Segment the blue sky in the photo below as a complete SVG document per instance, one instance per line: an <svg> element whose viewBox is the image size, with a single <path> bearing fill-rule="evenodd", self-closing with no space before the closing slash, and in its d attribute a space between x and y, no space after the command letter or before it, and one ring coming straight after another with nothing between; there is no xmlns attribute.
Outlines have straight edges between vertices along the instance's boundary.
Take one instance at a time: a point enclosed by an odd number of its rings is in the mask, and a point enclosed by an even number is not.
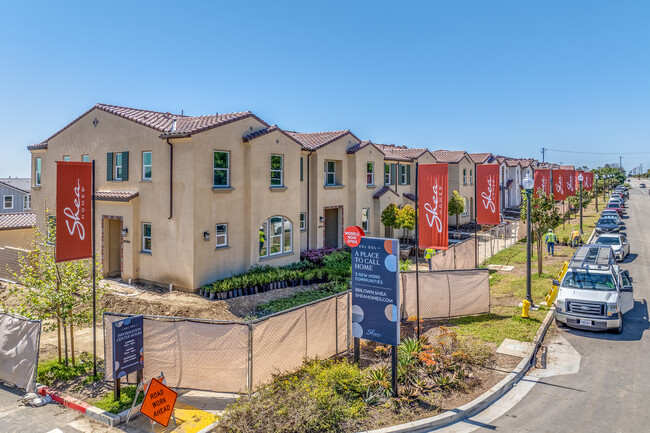
<svg viewBox="0 0 650 433"><path fill-rule="evenodd" d="M563 151L549 151L546 159L567 164L595 166L617 161L620 152L626 169L639 164L650 169L650 25L650 2L644 1L478 1L382 2L325 1L167 2L162 1L48 2L9 2L3 5L0 28L0 119L6 125L0 139L0 177L29 175L28 145L42 141L97 102L193 115L248 110L283 128L308 132L349 128L361 139L434 149L459 149L541 159L541 147Z"/></svg>

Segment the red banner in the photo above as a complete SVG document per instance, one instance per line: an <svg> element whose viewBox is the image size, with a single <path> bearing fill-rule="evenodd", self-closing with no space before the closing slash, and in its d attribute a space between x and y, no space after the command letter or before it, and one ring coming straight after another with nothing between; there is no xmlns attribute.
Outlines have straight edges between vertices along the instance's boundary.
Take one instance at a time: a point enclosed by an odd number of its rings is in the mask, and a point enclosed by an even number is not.
<svg viewBox="0 0 650 433"><path fill-rule="evenodd" d="M566 178L565 186L567 197L576 195L577 191L576 184L577 186L577 175L575 170L570 170L566 169L564 170Z"/></svg>
<svg viewBox="0 0 650 433"><path fill-rule="evenodd" d="M56 220L57 232L55 262L61 262L88 258L92 257L92 220L91 209L92 187L92 162L67 162L57 161Z"/></svg>
<svg viewBox="0 0 650 433"><path fill-rule="evenodd" d="M552 169L552 182L554 198L557 201L561 201L565 200L567 196L566 181L566 175L565 170L559 169Z"/></svg>
<svg viewBox="0 0 650 433"><path fill-rule="evenodd" d="M584 175L583 188L588 191L592 191L593 190L594 182L594 173L592 172L585 172Z"/></svg>
<svg viewBox="0 0 650 433"><path fill-rule="evenodd" d="M448 249L448 168L447 164L428 164L419 166L418 193L418 197L420 212L418 212L419 232L419 247L424 249L429 248L440 249L444 250Z"/></svg>
<svg viewBox="0 0 650 433"><path fill-rule="evenodd" d="M543 195L549 195L551 193L550 186L550 169L538 169L534 171L534 192L538 197L542 195L539 193L540 189L543 193Z"/></svg>
<svg viewBox="0 0 650 433"><path fill-rule="evenodd" d="M498 225L500 222L500 205L499 182L499 165L494 164L488 165L477 165L476 167L477 223L483 225Z"/></svg>

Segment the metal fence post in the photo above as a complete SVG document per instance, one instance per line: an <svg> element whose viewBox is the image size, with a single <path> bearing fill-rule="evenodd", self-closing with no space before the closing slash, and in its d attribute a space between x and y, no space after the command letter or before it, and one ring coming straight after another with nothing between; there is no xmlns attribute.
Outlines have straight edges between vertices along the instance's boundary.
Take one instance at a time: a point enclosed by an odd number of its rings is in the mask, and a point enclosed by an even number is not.
<svg viewBox="0 0 650 433"><path fill-rule="evenodd" d="M346 295L347 305L347 312L346 329L347 351L349 355L350 353L351 342L350 339L350 323L351 293L351 289L348 289L347 296Z"/></svg>
<svg viewBox="0 0 650 433"><path fill-rule="evenodd" d="M338 297L334 297L335 305L335 352L338 356L339 351L338 348Z"/></svg>
<svg viewBox="0 0 650 433"><path fill-rule="evenodd" d="M307 358L308 356L308 324L307 311L307 307L304 307L305 330L305 356L303 357Z"/></svg>
<svg viewBox="0 0 650 433"><path fill-rule="evenodd" d="M248 373L247 384L249 392L249 396L252 392L253 380L253 324L249 320L248 325L249 330L248 345Z"/></svg>

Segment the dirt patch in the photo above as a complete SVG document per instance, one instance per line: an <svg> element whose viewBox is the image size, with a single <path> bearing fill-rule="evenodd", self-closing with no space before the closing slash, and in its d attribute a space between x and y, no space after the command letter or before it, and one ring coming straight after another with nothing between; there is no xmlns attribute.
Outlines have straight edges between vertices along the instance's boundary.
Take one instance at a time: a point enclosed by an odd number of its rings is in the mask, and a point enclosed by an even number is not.
<svg viewBox="0 0 650 433"><path fill-rule="evenodd" d="M108 383L100 380L84 384L84 382L92 373L91 371L90 373L81 375L73 379L65 381L57 380L49 387L61 394L66 394L86 402L96 399L113 390L112 383ZM100 359L97 366L98 372L104 371L104 361Z"/></svg>

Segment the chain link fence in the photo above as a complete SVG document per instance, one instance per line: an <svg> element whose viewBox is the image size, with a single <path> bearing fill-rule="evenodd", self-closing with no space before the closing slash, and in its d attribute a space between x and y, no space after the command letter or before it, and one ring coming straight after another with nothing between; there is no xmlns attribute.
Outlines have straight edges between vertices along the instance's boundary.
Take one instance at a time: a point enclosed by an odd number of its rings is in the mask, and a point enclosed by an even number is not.
<svg viewBox="0 0 650 433"><path fill-rule="evenodd" d="M486 231L478 233L478 251L479 265L499 252L515 244L526 236L525 225L519 221L507 221Z"/></svg>

